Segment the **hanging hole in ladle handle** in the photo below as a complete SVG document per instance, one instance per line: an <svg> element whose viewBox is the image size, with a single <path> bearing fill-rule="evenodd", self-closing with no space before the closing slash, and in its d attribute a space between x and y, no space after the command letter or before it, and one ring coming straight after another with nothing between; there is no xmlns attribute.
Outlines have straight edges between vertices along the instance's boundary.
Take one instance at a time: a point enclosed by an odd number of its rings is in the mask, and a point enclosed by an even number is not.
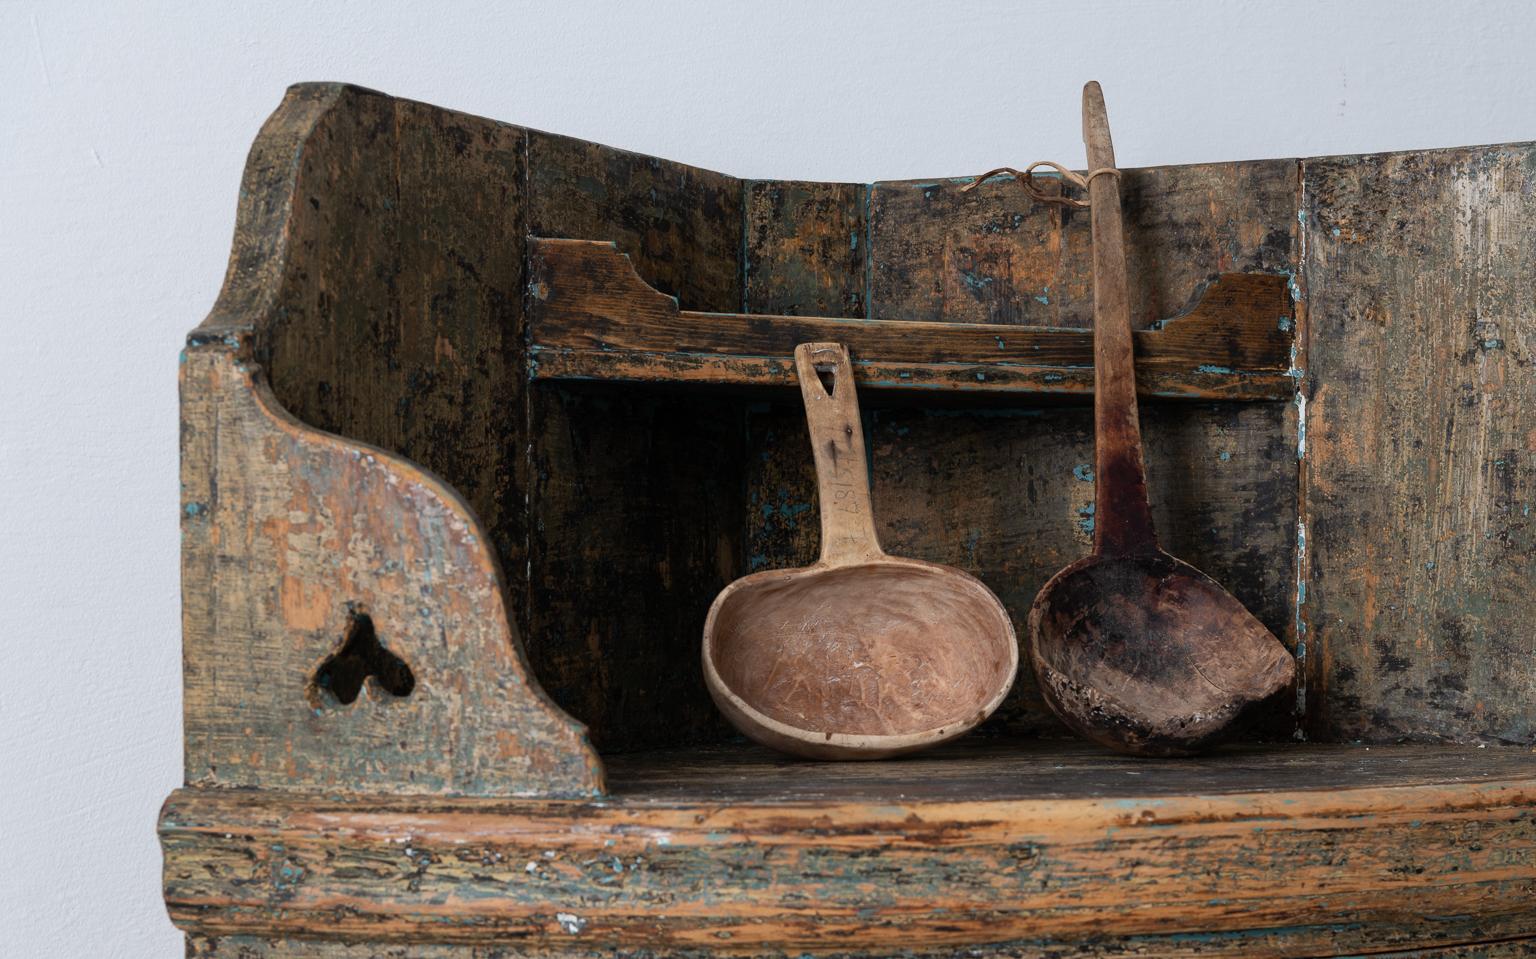
<svg viewBox="0 0 1536 959"><path fill-rule="evenodd" d="M869 561L883 556L874 527L866 450L849 352L844 345L833 343L805 343L795 349L795 365L804 403L817 474L822 536L821 560L824 564L843 565Z"/></svg>

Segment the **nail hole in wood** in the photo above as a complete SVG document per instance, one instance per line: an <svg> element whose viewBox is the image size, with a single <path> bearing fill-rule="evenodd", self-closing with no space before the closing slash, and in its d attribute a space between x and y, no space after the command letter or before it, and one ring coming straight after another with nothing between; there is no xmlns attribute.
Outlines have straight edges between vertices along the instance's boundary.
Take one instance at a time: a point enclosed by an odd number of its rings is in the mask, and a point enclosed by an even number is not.
<svg viewBox="0 0 1536 959"><path fill-rule="evenodd" d="M341 648L322 663L314 675L312 683L326 701L347 705L356 700L368 678L372 676L378 688L395 697L408 697L416 686L413 672L402 659L384 647L378 639L372 619L368 614L354 610L350 613L346 635Z"/></svg>

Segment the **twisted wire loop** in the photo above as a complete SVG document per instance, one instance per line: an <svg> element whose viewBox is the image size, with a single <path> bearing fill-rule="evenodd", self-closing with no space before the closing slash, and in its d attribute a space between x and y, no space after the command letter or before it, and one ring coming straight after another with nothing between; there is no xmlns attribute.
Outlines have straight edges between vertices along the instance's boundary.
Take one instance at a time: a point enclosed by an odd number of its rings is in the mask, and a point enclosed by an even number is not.
<svg viewBox="0 0 1536 959"><path fill-rule="evenodd" d="M1094 178L1101 175L1114 176L1118 181L1120 170L1110 167L1099 168L1084 174L1078 174L1053 161L1035 161L1022 171L1006 166L993 169L979 176L971 183L963 187L960 192L968 192L992 177L1007 173L1014 176L1029 196L1037 202L1054 204L1078 208L1086 208L1090 206L1089 200L1069 196L1064 193L1047 193L1036 184L1034 173L1037 168L1048 167L1055 171L1062 180L1075 186L1086 192Z"/></svg>

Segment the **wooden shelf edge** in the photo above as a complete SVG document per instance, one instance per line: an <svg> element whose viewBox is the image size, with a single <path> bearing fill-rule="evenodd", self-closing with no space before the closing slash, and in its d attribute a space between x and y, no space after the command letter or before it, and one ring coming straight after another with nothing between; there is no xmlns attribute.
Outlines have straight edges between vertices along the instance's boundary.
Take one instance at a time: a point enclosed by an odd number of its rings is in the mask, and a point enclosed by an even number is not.
<svg viewBox="0 0 1536 959"><path fill-rule="evenodd" d="M860 390L999 395L1091 396L1093 391L1092 330L894 320L711 313L680 310L676 301L648 286L614 244L597 241L530 238L529 376L536 380L578 380L783 388L795 386L791 352L800 341L838 341L850 346ZM1266 274L1225 274L1209 284L1192 310L1136 334L1139 387L1151 398L1252 401L1292 399L1297 385L1290 368L1295 312L1286 277Z"/></svg>
<svg viewBox="0 0 1536 959"><path fill-rule="evenodd" d="M495 945L554 950L706 950L728 954L858 951L863 955L979 947L1024 950L1043 943L1152 943L1159 954L1322 955L1536 936L1536 772L1502 780L1161 797L945 800L883 796L831 802L625 799L529 800L307 796L248 790L179 789L165 804L160 822L166 902L173 921L194 936Z"/></svg>

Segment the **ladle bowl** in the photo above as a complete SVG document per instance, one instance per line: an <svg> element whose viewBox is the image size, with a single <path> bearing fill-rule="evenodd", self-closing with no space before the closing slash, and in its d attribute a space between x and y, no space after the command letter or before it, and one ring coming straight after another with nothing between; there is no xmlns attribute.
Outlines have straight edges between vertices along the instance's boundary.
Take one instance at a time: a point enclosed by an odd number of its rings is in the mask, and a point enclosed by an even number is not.
<svg viewBox="0 0 1536 959"><path fill-rule="evenodd" d="M1017 643L1009 617L997 598L976 578L949 566L886 555L879 547L873 525L863 438L848 351L836 344L802 344L795 353L817 467L822 527L822 558L807 568L759 572L735 581L715 599L704 626L703 663L707 688L726 717L749 738L785 752L819 759L877 759L928 747L963 734L995 710L1009 690L1018 665ZM825 389L818 374L830 376L832 389Z"/></svg>
<svg viewBox="0 0 1536 959"><path fill-rule="evenodd" d="M1257 710L1291 685L1295 665L1289 653L1245 607L1202 571L1159 550L1145 555L1084 558L1057 573L1041 591L1030 611L1031 658L1042 694L1055 713L1080 735L1119 750L1144 755L1187 755L1222 739L1248 712Z"/></svg>

